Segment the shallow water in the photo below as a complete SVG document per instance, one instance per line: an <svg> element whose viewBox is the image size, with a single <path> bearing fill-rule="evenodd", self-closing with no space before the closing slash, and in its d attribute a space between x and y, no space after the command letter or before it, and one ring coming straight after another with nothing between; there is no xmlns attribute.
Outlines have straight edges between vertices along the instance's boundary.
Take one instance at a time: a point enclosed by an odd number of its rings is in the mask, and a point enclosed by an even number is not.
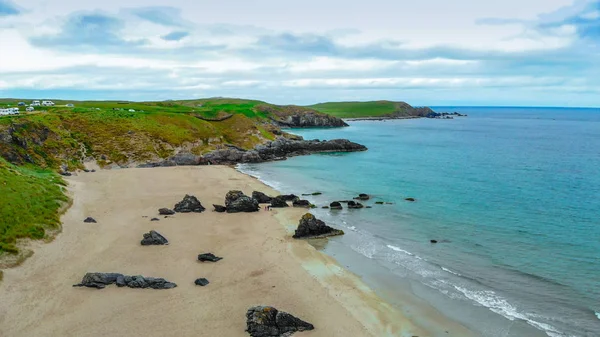
<svg viewBox="0 0 600 337"><path fill-rule="evenodd" d="M379 122L352 122L350 127L341 129L291 130L307 139L347 138L367 146L369 151L358 153L335 153L298 157L280 162L240 166L240 170L256 176L285 193L307 193L318 191L323 195L305 197L321 207L335 200L349 199L359 193L368 193L374 198L364 203L373 209L333 211L315 208L314 213L329 224L343 228L348 235L332 240L325 250L354 271L387 292L397 284L409 285L411 293L485 336L600 336L600 184L600 111L596 109L484 108L439 108L436 110L466 112L470 117L448 120L421 119ZM373 264L355 263L357 254L365 257ZM374 201L386 201L394 204L377 205ZM417 202L404 201L405 197L415 197ZM440 242L432 245L430 239Z"/></svg>

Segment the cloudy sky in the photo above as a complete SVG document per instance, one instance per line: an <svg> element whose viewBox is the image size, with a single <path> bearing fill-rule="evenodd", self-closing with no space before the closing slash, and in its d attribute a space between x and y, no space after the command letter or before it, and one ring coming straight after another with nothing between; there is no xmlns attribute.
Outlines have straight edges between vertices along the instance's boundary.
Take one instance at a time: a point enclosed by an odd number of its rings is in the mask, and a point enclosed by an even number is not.
<svg viewBox="0 0 600 337"><path fill-rule="evenodd" d="M415 105L523 105L546 106L600 106L600 0L422 0L418 1L390 0L355 1L351 0L168 0L0 0L0 97L153 100L222 96L256 98L275 103L307 104L326 101L387 99L404 100Z"/></svg>

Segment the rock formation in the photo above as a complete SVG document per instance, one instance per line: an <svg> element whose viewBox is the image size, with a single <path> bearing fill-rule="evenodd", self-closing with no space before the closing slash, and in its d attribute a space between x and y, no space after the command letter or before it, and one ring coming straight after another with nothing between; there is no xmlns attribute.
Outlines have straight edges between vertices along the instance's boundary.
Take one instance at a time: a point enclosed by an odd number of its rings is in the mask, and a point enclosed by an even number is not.
<svg viewBox="0 0 600 337"><path fill-rule="evenodd" d="M94 218L90 217L88 217L82 222L87 223L97 223L97 222Z"/></svg>
<svg viewBox="0 0 600 337"><path fill-rule="evenodd" d="M406 201L414 202L417 200L415 198L409 197L410 198L405 198Z"/></svg>
<svg viewBox="0 0 600 337"><path fill-rule="evenodd" d="M268 196L264 193L257 191L253 191L252 194L252 198L255 199L260 203L270 203L273 198L269 196Z"/></svg>
<svg viewBox="0 0 600 337"><path fill-rule="evenodd" d="M345 233L343 231L335 229L326 225L324 222L318 219L313 215L307 212L300 220L299 225L292 237L297 239L304 238L321 238L331 236L339 235L343 235Z"/></svg>
<svg viewBox="0 0 600 337"><path fill-rule="evenodd" d="M201 286L205 286L209 284L209 281L205 278L199 278L195 280L195 284Z"/></svg>
<svg viewBox="0 0 600 337"><path fill-rule="evenodd" d="M255 212L260 209L259 202L255 199L247 196L240 191L233 190L228 192L225 198L225 205L227 213L251 212Z"/></svg>
<svg viewBox="0 0 600 337"><path fill-rule="evenodd" d="M211 253L204 253L198 255L198 260L202 262L206 262L207 261L212 262L216 262L222 259L221 257L218 257Z"/></svg>
<svg viewBox="0 0 600 337"><path fill-rule="evenodd" d="M176 212L168 208L161 208L158 211L160 216L161 215L174 215L175 213Z"/></svg>
<svg viewBox="0 0 600 337"><path fill-rule="evenodd" d="M336 201L330 204L329 208L333 210L339 210L343 209L343 208L340 202Z"/></svg>
<svg viewBox="0 0 600 337"><path fill-rule="evenodd" d="M247 322L247 331L251 337L287 337L298 331L304 331L313 330L314 326L311 324L301 320L285 312L279 311L276 308L268 306L257 306L249 309L246 314Z"/></svg>
<svg viewBox="0 0 600 337"><path fill-rule="evenodd" d="M168 245L168 240L163 236L159 233L153 230L152 230L148 233L143 234L143 238L141 242L141 245Z"/></svg>
<svg viewBox="0 0 600 337"><path fill-rule="evenodd" d="M356 200L361 200L365 201L370 199L370 196L366 194L362 193L360 194L358 195L360 196L353 198Z"/></svg>
<svg viewBox="0 0 600 337"><path fill-rule="evenodd" d="M289 206L286 201L286 199L282 196L278 196L274 198L273 198L270 205L273 208L280 208L289 207Z"/></svg>
<svg viewBox="0 0 600 337"><path fill-rule="evenodd" d="M292 204L293 207L303 207L308 208L312 205L311 204L308 200L294 200Z"/></svg>
<svg viewBox="0 0 600 337"><path fill-rule="evenodd" d="M348 208L351 209L357 209L365 207L360 203L352 201L348 201Z"/></svg>
<svg viewBox="0 0 600 337"><path fill-rule="evenodd" d="M75 287L88 287L102 289L111 284L115 284L120 287L126 286L132 288L170 289L177 286L175 283L169 282L162 278L158 278L138 276L129 276L117 273L87 273L79 284L73 285Z"/></svg>
<svg viewBox="0 0 600 337"><path fill-rule="evenodd" d="M200 202L195 196L186 195L183 200L175 205L174 210L175 212L186 213L193 212L197 212L199 213L204 211L205 209Z"/></svg>
<svg viewBox="0 0 600 337"><path fill-rule="evenodd" d="M290 195L280 195L279 197L286 201L291 201L298 200L299 198L299 197L293 194L288 194Z"/></svg>
<svg viewBox="0 0 600 337"><path fill-rule="evenodd" d="M213 204L214 210L217 212L221 213L226 212L227 208L225 206Z"/></svg>

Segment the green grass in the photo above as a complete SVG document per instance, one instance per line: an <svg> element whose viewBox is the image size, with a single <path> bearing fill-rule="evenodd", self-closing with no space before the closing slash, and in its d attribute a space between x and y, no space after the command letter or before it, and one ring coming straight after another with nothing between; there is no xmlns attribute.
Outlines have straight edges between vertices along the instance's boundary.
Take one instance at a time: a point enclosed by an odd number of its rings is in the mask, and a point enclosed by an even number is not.
<svg viewBox="0 0 600 337"><path fill-rule="evenodd" d="M370 101L368 102L334 102L322 103L309 106L309 107L323 113L342 118L380 117L390 116L394 114L399 115L411 115L412 107L404 102L380 101Z"/></svg>
<svg viewBox="0 0 600 337"><path fill-rule="evenodd" d="M18 167L8 163L0 157L0 194L1 198L0 209L0 253L11 253L15 254L19 252L16 242L19 238L42 239L46 237L48 229L56 230L60 228L59 210L68 200L64 193L64 181L54 172L33 167Z"/></svg>

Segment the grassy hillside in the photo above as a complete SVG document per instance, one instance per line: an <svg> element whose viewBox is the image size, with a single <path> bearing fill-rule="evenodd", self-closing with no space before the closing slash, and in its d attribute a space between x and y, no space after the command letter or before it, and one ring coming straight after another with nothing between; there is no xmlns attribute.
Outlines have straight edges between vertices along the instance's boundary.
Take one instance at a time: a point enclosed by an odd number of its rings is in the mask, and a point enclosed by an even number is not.
<svg viewBox="0 0 600 337"><path fill-rule="evenodd" d="M48 170L43 170L32 167L18 167L8 163L4 159L0 158L0 240L0 253L17 253L18 249L15 244L17 239L23 238L40 239L47 237L47 230L56 230L60 228L60 223L58 211L68 200L63 191L65 184L57 174Z"/></svg>
<svg viewBox="0 0 600 337"><path fill-rule="evenodd" d="M404 102L382 101L370 101L366 102L333 102L321 103L309 106L308 107L323 113L329 114L341 118L353 118L376 117L392 117L424 116L423 112L430 109L419 108L415 108Z"/></svg>

